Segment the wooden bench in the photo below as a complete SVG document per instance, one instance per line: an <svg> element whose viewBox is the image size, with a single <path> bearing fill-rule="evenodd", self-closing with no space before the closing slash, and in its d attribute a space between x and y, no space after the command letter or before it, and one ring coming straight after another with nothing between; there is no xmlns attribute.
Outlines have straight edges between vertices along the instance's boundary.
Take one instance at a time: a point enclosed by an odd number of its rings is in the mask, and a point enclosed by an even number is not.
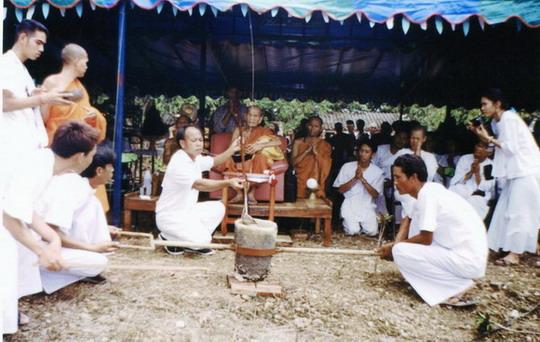
<svg viewBox="0 0 540 342"><path fill-rule="evenodd" d="M313 200L305 199L299 199L295 202L289 203L289 202L269 204L270 203L260 203L249 206L249 214L256 217L272 217L271 221L275 217L310 218L315 218L315 227L316 233L320 233L320 221L323 220L324 227L323 246L330 246L332 243L332 228L331 224L332 216L332 203L326 199L317 199ZM226 206L226 214L221 226L221 231L222 235L227 235L227 224L231 224L242 214L243 204L234 204L228 203Z"/></svg>
<svg viewBox="0 0 540 342"><path fill-rule="evenodd" d="M132 211L138 211L155 212L156 204L160 196L151 196L150 199L141 199L138 192L133 192L124 194L124 200L123 223L123 229L128 231L131 229L132 215Z"/></svg>

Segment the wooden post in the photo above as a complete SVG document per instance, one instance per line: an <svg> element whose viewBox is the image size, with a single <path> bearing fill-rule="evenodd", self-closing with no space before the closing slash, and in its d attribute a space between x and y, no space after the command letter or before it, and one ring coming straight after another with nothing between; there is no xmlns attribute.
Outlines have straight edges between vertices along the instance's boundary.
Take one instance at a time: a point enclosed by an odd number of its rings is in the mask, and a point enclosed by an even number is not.
<svg viewBox="0 0 540 342"><path fill-rule="evenodd" d="M276 185L272 182L270 185L270 192L269 211L269 215L268 220L270 221L274 221L275 201L275 194L276 188L275 190Z"/></svg>
<svg viewBox="0 0 540 342"><path fill-rule="evenodd" d="M326 217L328 218L324 218L324 235L323 246L328 247L332 245L332 232L331 221L331 217Z"/></svg>
<svg viewBox="0 0 540 342"><path fill-rule="evenodd" d="M123 228L126 232L127 231L131 230L131 223L132 215L131 210L127 210L127 209L123 211Z"/></svg>
<svg viewBox="0 0 540 342"><path fill-rule="evenodd" d="M223 219L221 223L221 232L222 236L226 236L228 230L227 226L228 222L228 187L224 187L222 190L222 199L225 209L225 213Z"/></svg>

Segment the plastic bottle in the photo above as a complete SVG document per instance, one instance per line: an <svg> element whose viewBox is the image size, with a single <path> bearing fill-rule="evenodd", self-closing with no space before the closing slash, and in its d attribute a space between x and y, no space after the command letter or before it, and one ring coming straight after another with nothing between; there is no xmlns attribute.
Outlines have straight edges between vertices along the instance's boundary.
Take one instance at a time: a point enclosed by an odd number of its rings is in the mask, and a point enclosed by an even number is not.
<svg viewBox="0 0 540 342"><path fill-rule="evenodd" d="M142 194L146 196L150 196L152 192L152 176L149 170L145 170L143 174L143 181Z"/></svg>

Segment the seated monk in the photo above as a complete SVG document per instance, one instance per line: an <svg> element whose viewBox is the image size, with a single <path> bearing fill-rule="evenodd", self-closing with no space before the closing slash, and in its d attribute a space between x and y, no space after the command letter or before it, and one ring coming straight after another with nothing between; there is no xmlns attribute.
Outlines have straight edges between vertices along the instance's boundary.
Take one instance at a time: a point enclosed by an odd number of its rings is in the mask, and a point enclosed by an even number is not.
<svg viewBox="0 0 540 342"><path fill-rule="evenodd" d="M167 166L173 154L180 149L180 147L175 137L177 132L179 128L192 124L192 121L190 117L182 113L176 120L174 126L170 128L170 134L169 138L165 141L164 146L163 159L163 163Z"/></svg>
<svg viewBox="0 0 540 342"><path fill-rule="evenodd" d="M63 64L61 72L48 76L44 81L43 88L49 91L60 91L71 92L71 96L65 99L72 101L69 105L62 104L56 105L42 105L41 110L49 139L50 145L57 128L62 124L71 120L79 120L85 122L99 131L98 142L104 141L106 134L106 119L98 110L90 105L89 96L85 88L79 79L85 75L87 68L88 56L84 48L76 44L68 44L62 49L61 56ZM109 206L105 186L103 185L96 188L96 195L100 201L106 213L109 209Z"/></svg>
<svg viewBox="0 0 540 342"><path fill-rule="evenodd" d="M262 173L266 170L270 169L275 160L284 160L284 154L280 147L281 143L279 137L275 136L271 129L258 126L262 123L263 116L261 108L257 106L249 106L246 116L246 122L247 126L243 128L243 138L245 153L244 171L242 168L242 163L230 158L222 165L217 169L221 172L227 171L231 172ZM254 195L257 185L252 184L248 191L248 201L251 203L256 203ZM243 198L241 193L239 192L229 201L233 203L241 202ZM241 135L238 126L233 132L231 141L234 142Z"/></svg>
<svg viewBox="0 0 540 342"><path fill-rule="evenodd" d="M321 117L315 116L310 118L307 124L308 136L303 138L299 138L294 141L292 155L292 162L296 171L297 183L297 198L308 198L308 194L306 182L310 178L314 178L318 184L318 188L316 192L317 197L322 198L326 197L325 193L326 181L330 172L332 161L331 157L332 149L330 144L320 137L321 136L323 123Z"/></svg>

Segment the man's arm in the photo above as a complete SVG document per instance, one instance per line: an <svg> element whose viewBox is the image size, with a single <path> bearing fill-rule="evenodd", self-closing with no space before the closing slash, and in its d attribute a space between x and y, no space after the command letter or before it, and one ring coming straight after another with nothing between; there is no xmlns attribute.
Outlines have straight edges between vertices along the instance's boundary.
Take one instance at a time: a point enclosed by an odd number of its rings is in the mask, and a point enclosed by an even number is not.
<svg viewBox="0 0 540 342"><path fill-rule="evenodd" d="M14 238L38 256L40 266L41 266L51 271L58 271L65 267L60 255L60 239L58 235L54 236L54 231L50 232L52 235L46 234L49 242L49 244L44 246L37 240L33 234L31 234L29 229L24 226L20 220L15 218L4 212L3 215L3 219L4 225Z"/></svg>
<svg viewBox="0 0 540 342"><path fill-rule="evenodd" d="M227 150L215 157L214 158L213 166L217 166L223 163L230 158L236 152L240 149L240 138L236 138L238 139L233 140L231 144Z"/></svg>
<svg viewBox="0 0 540 342"><path fill-rule="evenodd" d="M111 252L115 251L118 247L119 243L114 241L101 243L97 244L90 244L79 241L72 238L64 233L56 226L50 225L60 237L61 241L63 247L75 249L84 250L100 253Z"/></svg>
<svg viewBox="0 0 540 342"><path fill-rule="evenodd" d="M8 112L22 109L27 108L32 108L47 104L64 104L68 105L73 102L66 100L63 98L64 94L60 92L55 91L47 92L41 92L32 95L28 97L20 98L15 97L9 90L4 89L2 92L3 102L3 111Z"/></svg>
<svg viewBox="0 0 540 342"><path fill-rule="evenodd" d="M193 188L199 191L210 192L222 189L229 186L238 189L243 189L243 180L236 178L227 179L221 180L214 180L201 178L197 180L193 183Z"/></svg>

